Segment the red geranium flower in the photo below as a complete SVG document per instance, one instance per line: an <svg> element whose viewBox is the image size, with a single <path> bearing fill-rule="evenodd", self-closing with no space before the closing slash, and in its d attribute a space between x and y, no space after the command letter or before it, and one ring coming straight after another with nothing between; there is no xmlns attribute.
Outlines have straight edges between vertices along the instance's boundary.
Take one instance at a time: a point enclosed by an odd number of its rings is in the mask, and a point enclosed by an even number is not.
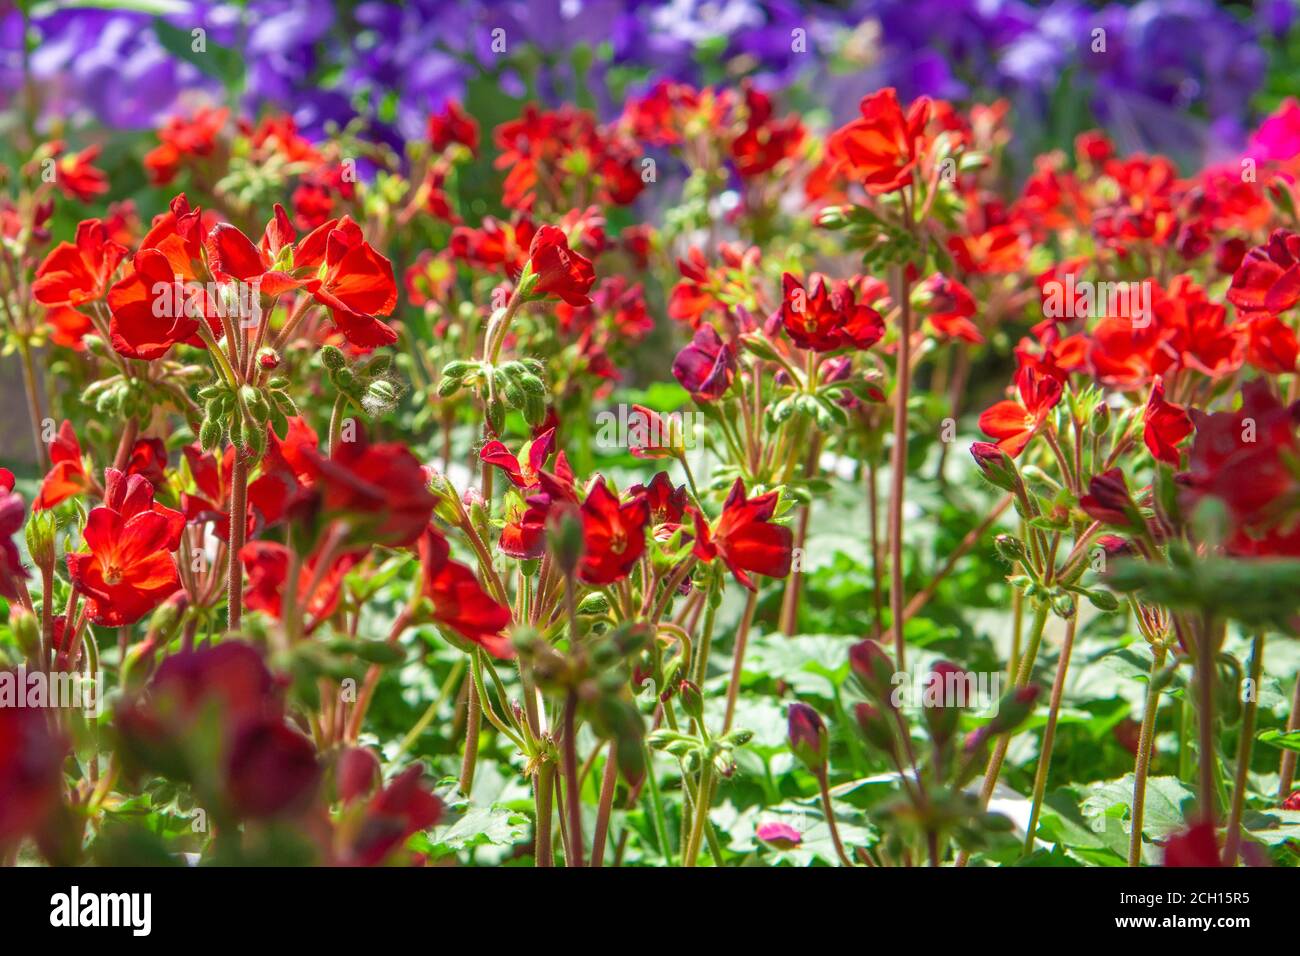
<svg viewBox="0 0 1300 956"><path fill-rule="evenodd" d="M706 562L720 556L741 585L752 591L757 587L748 572L776 578L786 577L791 570L793 535L789 528L771 522L780 493L773 491L747 500L743 479L737 478L725 502L721 515L711 531L703 515L697 509L689 508L695 527L694 555Z"/></svg>
<svg viewBox="0 0 1300 956"><path fill-rule="evenodd" d="M1234 274L1227 295L1228 301L1242 311L1266 311L1274 314L1288 310L1300 300L1300 235L1279 228L1273 231L1267 243L1250 249Z"/></svg>
<svg viewBox="0 0 1300 956"><path fill-rule="evenodd" d="M151 510L138 511L128 517L110 507L97 507L90 512L84 532L84 540L90 551L67 554L67 566L74 586L87 597L92 621L103 626L119 627L134 624L180 587L178 570L171 552L172 534L167 518Z"/></svg>
<svg viewBox="0 0 1300 956"><path fill-rule="evenodd" d="M1163 382L1157 377L1152 387L1144 418L1144 442L1155 459L1177 467L1182 456L1176 446L1193 431L1191 420L1184 407L1165 401Z"/></svg>
<svg viewBox="0 0 1300 956"><path fill-rule="evenodd" d="M245 607L260 610L276 618L281 619L283 593L288 572L290 553L287 547L277 542L253 541L243 547L239 555L247 573L247 586L244 596ZM300 609L310 614L313 620L309 628L313 628L332 615L338 606L344 577L361 557L354 551L334 555L328 569L324 571L312 593L307 592L318 572L321 554L312 554L300 563L297 598Z"/></svg>
<svg viewBox="0 0 1300 956"><path fill-rule="evenodd" d="M1063 385L1054 377L1042 375L1033 368L1025 367L1018 372L1016 380L1020 401L1002 400L983 412L979 418L979 426L984 433L997 440L997 446L1013 457L1018 456L1061 398Z"/></svg>
<svg viewBox="0 0 1300 956"><path fill-rule="evenodd" d="M426 527L419 540L418 548L421 565L421 592L433 605L432 615L435 622L483 648L495 657L504 659L514 657L510 639L502 633L511 622L511 612L486 593L472 570L467 566L450 559L450 545L434 527Z"/></svg>
<svg viewBox="0 0 1300 956"><path fill-rule="evenodd" d="M87 203L109 191L108 179L102 171L93 166L101 151L100 145L93 145L79 152L63 154L63 142L57 141L50 145L52 154L58 157L55 166L55 185L67 196Z"/></svg>
<svg viewBox="0 0 1300 956"><path fill-rule="evenodd" d="M60 805L63 792L62 765L67 752L67 742L55 730L57 724L41 708L0 706L0 847L11 848L14 842L37 833ZM7 675L16 683L25 678L20 673Z"/></svg>
<svg viewBox="0 0 1300 956"><path fill-rule="evenodd" d="M158 131L159 145L145 155L143 162L153 185L166 185L175 178L183 161L188 158L209 156L216 150L217 140L229 117L229 109L200 106L191 117L175 116L169 117Z"/></svg>
<svg viewBox="0 0 1300 956"><path fill-rule="evenodd" d="M61 313L56 328L66 329L80 328L82 335L92 327L89 318L75 312L77 306L103 298L113 273L129 251L125 247L109 239L104 225L99 219L87 219L78 224L74 243L60 242L46 257L38 269L31 288L33 298L51 310ZM61 341L56 334L56 342L81 349L81 335L65 336ZM63 314L73 310L76 320Z"/></svg>
<svg viewBox="0 0 1300 956"><path fill-rule="evenodd" d="M1168 867L1218 867L1223 865L1217 840L1216 827L1212 821L1204 820L1192 824L1186 829L1170 836L1164 843L1164 865Z"/></svg>
<svg viewBox="0 0 1300 956"><path fill-rule="evenodd" d="M303 810L309 805L317 789L322 774L313 742L287 724L282 717L269 717L245 724L234 734L225 766L225 789L232 810L241 818L263 819Z"/></svg>
<svg viewBox="0 0 1300 956"><path fill-rule="evenodd" d="M597 477L581 507L584 542L584 553L578 568L578 576L587 583L597 585L611 584L625 577L643 554L646 542L645 532L649 519L649 504L643 496L637 494L624 504L608 488L603 479Z"/></svg>
<svg viewBox="0 0 1300 956"><path fill-rule="evenodd" d="M340 219L327 222L304 237L293 250L292 267L295 274L307 269L312 277L301 281L302 289L329 310L333 322L351 345L363 350L394 344L398 334L376 316L391 314L397 300L397 289L391 262L366 242L358 225L346 215Z"/></svg>
<svg viewBox="0 0 1300 956"><path fill-rule="evenodd" d="M839 282L831 292L824 276L814 273L810 282L810 291L806 291L801 283L788 272L783 277L783 299L781 311L784 328L797 346L816 351L831 351L842 348L866 349L878 342L885 332L883 319L877 311L869 306L855 303L854 293L848 283Z"/></svg>
<svg viewBox="0 0 1300 956"><path fill-rule="evenodd" d="M738 173L743 177L753 177L769 171L782 160L795 154L804 138L804 128L796 115L778 121L773 118L773 107L770 97L760 91L747 80L744 84L745 127L731 143L730 151Z"/></svg>
<svg viewBox="0 0 1300 956"><path fill-rule="evenodd" d="M267 449L261 461L259 477L250 483L248 490L248 502L266 525L276 524L284 518L287 509L293 500L312 479L319 441L312 427L300 416L289 417L286 437L282 440L268 427Z"/></svg>
<svg viewBox="0 0 1300 956"><path fill-rule="evenodd" d="M629 490L630 495L644 495L649 508L651 522L655 527L667 526L674 529L682 522L688 502L688 494L685 486L674 486L667 473L662 471L656 473L648 485L634 485Z"/></svg>
<svg viewBox="0 0 1300 956"><path fill-rule="evenodd" d="M473 118L462 111L459 104L454 100L448 100L440 113L431 114L428 121L428 138L433 151L442 152L453 143L459 143L467 147L471 153L477 154L479 142L479 126Z"/></svg>
<svg viewBox="0 0 1300 956"><path fill-rule="evenodd" d="M533 237L529 250L529 267L537 280L531 291L536 296L554 295L573 306L585 306L590 304L588 293L595 279L594 268L590 260L570 248L565 232L555 226L542 225Z"/></svg>
<svg viewBox="0 0 1300 956"><path fill-rule="evenodd" d="M925 283L925 290L930 296L928 304L930 323L942 338L959 339L975 344L983 342L984 338L971 319L977 312L974 297L961 282L936 273Z"/></svg>
<svg viewBox="0 0 1300 956"><path fill-rule="evenodd" d="M487 442L480 451L480 459L485 463L502 469L514 486L525 489L535 487L538 483L538 475L550 454L554 445L555 429L550 428L525 445L518 456L512 454L502 442L495 440Z"/></svg>
<svg viewBox="0 0 1300 956"><path fill-rule="evenodd" d="M698 400L715 401L727 392L733 381L737 365L734 349L729 343L724 342L715 329L708 324L699 326L693 337L692 342L683 348L674 359L672 370L674 378Z"/></svg>
<svg viewBox="0 0 1300 956"><path fill-rule="evenodd" d="M86 469L80 445L70 421L64 419L50 448L51 467L45 476L33 505L33 510L43 510L51 508L72 497L83 493L92 487L92 481Z"/></svg>
<svg viewBox="0 0 1300 956"><path fill-rule="evenodd" d="M390 782L368 805L358 831L351 843L344 862L360 866L377 866L415 833L436 825L443 813L443 803L429 791L423 779L423 769L418 765L409 768Z"/></svg>
<svg viewBox="0 0 1300 956"><path fill-rule="evenodd" d="M892 86L865 96L860 103L861 117L835 131L827 142L828 153L837 163L841 171L860 181L872 196L890 193L910 184L922 151L925 128L930 118L931 102L926 96L914 100L904 115Z"/></svg>
<svg viewBox="0 0 1300 956"><path fill-rule="evenodd" d="M8 469L0 468L0 596L10 601L18 601L18 581L26 581L27 572L23 565L18 547L13 540L14 536L22 531L25 517L25 507L21 497L13 493L14 476Z"/></svg>

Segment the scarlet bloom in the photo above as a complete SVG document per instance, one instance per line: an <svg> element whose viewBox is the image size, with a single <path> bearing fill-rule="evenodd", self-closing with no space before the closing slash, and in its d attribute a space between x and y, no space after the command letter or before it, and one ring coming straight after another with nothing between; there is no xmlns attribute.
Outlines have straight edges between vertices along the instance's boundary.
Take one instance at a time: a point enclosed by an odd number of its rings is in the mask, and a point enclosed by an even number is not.
<svg viewBox="0 0 1300 956"><path fill-rule="evenodd" d="M1153 384L1144 419L1144 442L1155 459L1177 467L1182 456L1176 446L1193 431L1191 420L1185 408L1165 400L1163 383L1158 377Z"/></svg>
<svg viewBox="0 0 1300 956"><path fill-rule="evenodd" d="M682 386L688 390L697 400L714 401L721 397L731 387L737 365L734 349L729 343L724 342L712 325L700 325L691 342L678 353L673 362L672 372Z"/></svg>
<svg viewBox="0 0 1300 956"><path fill-rule="evenodd" d="M1300 235L1286 230L1278 229L1271 234L1267 243L1250 249L1234 274L1227 295L1228 301L1243 311L1266 311L1274 314L1288 310L1300 300Z"/></svg>
<svg viewBox="0 0 1300 956"><path fill-rule="evenodd" d="M921 144L931 111L931 101L926 96L914 100L905 114L900 106L895 89L890 87L865 96L860 103L861 117L834 132L827 142L828 153L837 163L841 171L861 181L871 195L880 195L896 191L910 184L921 153Z"/></svg>
<svg viewBox="0 0 1300 956"><path fill-rule="evenodd" d="M248 283L256 283L260 294L274 297L305 284L294 279L287 271L295 266L291 255L286 252L293 244L296 233L283 206L278 202L257 246L236 227L228 223L217 223L205 238L205 245L214 276L223 281L232 279Z"/></svg>
<svg viewBox="0 0 1300 956"><path fill-rule="evenodd" d="M1170 836L1164 844L1164 865L1168 867L1218 867L1223 865L1217 840L1216 829L1213 821L1203 820L1194 823L1185 830Z"/></svg>
<svg viewBox="0 0 1300 956"><path fill-rule="evenodd" d="M277 542L253 541L243 547L239 555L247 574L247 586L244 597L245 607L263 611L277 619L281 619L283 594L288 573L290 553L287 547ZM335 554L328 568L321 573L313 591L308 592L320 569L321 554L313 554L300 563L296 600L301 610L311 615L313 628L333 614L338 605L344 576L360 559L356 553Z"/></svg>
<svg viewBox="0 0 1300 956"><path fill-rule="evenodd" d="M0 847L11 848L14 842L38 832L61 802L63 789L62 766L68 746L55 730L55 724L41 708L0 706ZM10 674L17 681L22 681L22 676Z"/></svg>
<svg viewBox="0 0 1300 956"><path fill-rule="evenodd" d="M753 177L769 171L783 159L796 153L804 138L804 129L797 116L792 115L782 120L774 119L771 99L747 81L744 85L745 127L732 142L730 149L738 173L743 177Z"/></svg>
<svg viewBox="0 0 1300 956"><path fill-rule="evenodd" d="M63 142L51 143L51 152L58 157L55 166L55 183L66 196L87 203L109 191L109 183L104 173L93 165L102 150L97 144L80 151L63 155Z"/></svg>
<svg viewBox="0 0 1300 956"><path fill-rule="evenodd" d="M293 271L307 270L312 277L302 281L302 288L328 310L334 324L352 346L362 349L370 349L394 344L398 334L376 316L391 314L397 302L397 289L391 262L366 242L358 225L345 215L340 219L327 222L304 237L293 250Z"/></svg>
<svg viewBox="0 0 1300 956"><path fill-rule="evenodd" d="M60 242L46 257L38 269L31 290L33 297L51 311L51 322L56 327L55 342L80 349L82 335L92 327L88 318L76 312L77 307L103 297L113 274L129 250L109 238L104 224L99 219L87 219L78 224L74 242ZM59 331L80 329L80 334L60 335Z"/></svg>
<svg viewBox="0 0 1300 956"><path fill-rule="evenodd" d="M783 280L782 322L786 331L798 347L822 352L845 348L866 349L878 342L885 332L883 319L877 311L869 306L855 303L854 293L847 283L839 282L831 292L825 276L813 274L809 292L791 273L784 273Z"/></svg>
<svg viewBox="0 0 1300 956"><path fill-rule="evenodd" d="M320 781L321 773L314 744L279 717L269 717L243 725L233 736L225 768L225 788L232 810L241 818L263 819L304 809L309 805Z"/></svg>
<svg viewBox="0 0 1300 956"><path fill-rule="evenodd" d="M542 225L533 237L529 250L529 269L538 278L531 291L538 296L554 295L570 305L580 307L590 304L588 293L595 279L594 268L590 260L570 248L566 234L556 226Z"/></svg>
<svg viewBox="0 0 1300 956"><path fill-rule="evenodd" d="M588 584L603 585L614 583L628 574L644 552L646 541L646 529L650 518L649 505L644 496L638 495L621 505L618 498L598 476L581 507L584 542L584 553L578 568L578 576Z"/></svg>
<svg viewBox="0 0 1300 956"><path fill-rule="evenodd" d="M92 621L103 626L118 627L133 624L155 608L181 585L172 552L172 532L167 518L151 510L138 511L128 517L111 507L97 507L90 512L83 537L90 551L67 554L67 566L74 586L87 597Z"/></svg>
<svg viewBox="0 0 1300 956"><path fill-rule="evenodd" d="M1055 378L1043 375L1031 368L1025 367L1018 372L1016 380L1020 401L1002 400L983 412L979 418L979 426L984 433L997 440L997 446L1014 458L1019 455L1035 432L1042 426L1051 410L1060 400L1062 393L1062 383Z"/></svg>
<svg viewBox="0 0 1300 956"><path fill-rule="evenodd" d="M486 463L502 469L512 484L519 488L526 489L534 487L538 484L538 476L554 446L555 428L550 428L527 444L517 456L511 453L499 439L487 442L480 451L480 459Z"/></svg>
<svg viewBox="0 0 1300 956"><path fill-rule="evenodd" d="M984 338L971 319L976 313L976 303L970 291L961 283L956 280L936 273L927 281L925 288L930 297L928 305L930 322L940 336L951 339L959 339L975 344L983 342Z"/></svg>
<svg viewBox="0 0 1300 956"><path fill-rule="evenodd" d="M751 499L747 499L743 480L737 478L725 502L722 513L712 530L699 510L690 507L695 527L694 553L700 560L709 561L720 556L739 583L750 590L757 590L750 572L783 579L789 574L792 560L793 535L790 528L771 522L780 493L772 491Z"/></svg>
<svg viewBox="0 0 1300 956"><path fill-rule="evenodd" d="M41 487L33 504L33 510L43 510L51 508L72 497L83 493L92 487L92 481L86 470L80 445L70 421L64 419L50 447L51 467L43 479Z"/></svg>
<svg viewBox="0 0 1300 956"><path fill-rule="evenodd" d="M427 478L419 462L405 446L394 443L370 444L359 426L353 441L341 441L330 458L322 458L316 451L305 449L306 467L312 478L311 503L303 502L305 512L317 511L324 521L343 520L349 524L348 543L375 544L390 547L403 547L413 545L428 523L436 501L427 486Z"/></svg>
<svg viewBox="0 0 1300 956"><path fill-rule="evenodd" d="M428 121L428 139L434 151L441 152L453 143L459 143L467 147L471 153L477 154L479 142L479 126L473 118L464 112L456 101L448 99L441 113L431 114Z"/></svg>
<svg viewBox="0 0 1300 956"><path fill-rule="evenodd" d="M433 604L432 617L437 624L482 647L495 657L504 659L514 656L509 638L502 633L512 620L510 611L486 593L470 567L450 559L450 544L434 527L427 527L419 539L418 548L421 566L421 594Z"/></svg>
<svg viewBox="0 0 1300 956"><path fill-rule="evenodd" d="M166 185L174 179L185 159L210 155L216 150L217 140L229 117L229 109L200 106L191 117L175 116L169 117L158 131L159 145L145 155L143 162L153 185Z"/></svg>
<svg viewBox="0 0 1300 956"><path fill-rule="evenodd" d="M666 525L673 529L680 525L685 513L688 498L686 486L674 486L667 473L662 471L655 474L648 485L634 485L629 490L630 496L643 495L649 507L651 524L657 527Z"/></svg>
<svg viewBox="0 0 1300 956"><path fill-rule="evenodd" d="M248 487L248 503L266 525L274 525L284 518L288 507L312 480L319 442L317 435L308 423L300 416L289 418L285 439L281 440L268 426L267 450L261 461L260 474ZM229 477L223 462L221 488L229 488Z"/></svg>

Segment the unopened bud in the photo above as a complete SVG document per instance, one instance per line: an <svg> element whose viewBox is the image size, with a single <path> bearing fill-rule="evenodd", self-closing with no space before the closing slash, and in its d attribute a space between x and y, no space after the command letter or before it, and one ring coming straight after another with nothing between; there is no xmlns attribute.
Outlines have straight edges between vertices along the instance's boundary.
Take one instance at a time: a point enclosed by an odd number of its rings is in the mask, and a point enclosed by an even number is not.
<svg viewBox="0 0 1300 956"><path fill-rule="evenodd" d="M788 714L788 739L791 750L798 759L815 774L821 774L825 771L828 749L828 736L826 728L819 714L811 707L799 701L791 705Z"/></svg>
<svg viewBox="0 0 1300 956"><path fill-rule="evenodd" d="M895 669L894 662L887 652L878 642L868 639L851 646L849 653L851 669L868 695L882 706L892 708L891 698L893 693Z"/></svg>

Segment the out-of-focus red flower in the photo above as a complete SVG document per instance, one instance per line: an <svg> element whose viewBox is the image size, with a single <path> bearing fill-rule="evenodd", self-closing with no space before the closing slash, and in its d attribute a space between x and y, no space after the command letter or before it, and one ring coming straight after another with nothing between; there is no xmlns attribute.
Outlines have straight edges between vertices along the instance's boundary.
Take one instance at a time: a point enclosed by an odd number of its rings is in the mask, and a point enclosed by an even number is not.
<svg viewBox="0 0 1300 956"><path fill-rule="evenodd" d="M92 145L78 152L64 153L62 141L49 144L50 152L57 158L55 164L55 184L65 196L87 203L109 191L109 183L104 173L93 165L101 151L100 145Z"/></svg>
<svg viewBox="0 0 1300 956"><path fill-rule="evenodd" d="M1153 306L1154 318L1162 343L1160 351L1168 354L1179 368L1190 368L1215 379L1223 378L1239 369L1244 359L1245 349L1240 327L1227 324L1225 306L1210 300L1204 289L1193 282L1190 276L1180 275L1171 281L1167 290L1156 289ZM1169 360L1157 353L1151 362L1154 372L1162 373Z"/></svg>
<svg viewBox="0 0 1300 956"><path fill-rule="evenodd" d="M527 444L518 456L511 453L502 442L495 440L487 442L480 451L480 460L503 470L513 485L526 490L538 485L538 476L554 446L555 430L551 427Z"/></svg>
<svg viewBox="0 0 1300 956"><path fill-rule="evenodd" d="M293 500L312 479L319 441L312 427L300 415L288 419L288 427L283 441L268 428L267 450L262 459L260 467L261 473L248 487L248 503L266 525L276 524L284 518L287 509Z"/></svg>
<svg viewBox="0 0 1300 956"><path fill-rule="evenodd" d="M862 98L859 107L861 116L832 133L827 143L828 154L836 161L840 170L860 182L871 195L880 195L896 191L912 183L914 170L924 150L925 129L931 114L931 101L926 97L915 99L904 114L894 88L885 88Z"/></svg>
<svg viewBox="0 0 1300 956"><path fill-rule="evenodd" d="M277 157L288 163L315 165L321 161L320 154L314 145L299 133L295 120L288 113L265 114L254 127L246 121L240 121L241 131L248 137L256 160Z"/></svg>
<svg viewBox="0 0 1300 956"><path fill-rule="evenodd" d="M812 276L808 291L791 273L784 273L783 280L782 322L787 333L797 346L817 351L831 351L842 348L866 349L878 342L885 332L883 319L876 310L864 304L856 303L853 291L847 283L838 283L832 292L825 277L817 273Z"/></svg>
<svg viewBox="0 0 1300 956"><path fill-rule="evenodd" d="M1131 496L1122 470L1116 467L1090 478L1088 493L1080 497L1079 503L1081 510L1094 519L1110 525L1122 527L1128 526L1139 513Z"/></svg>
<svg viewBox="0 0 1300 956"><path fill-rule="evenodd" d="M283 597L290 560L289 549L276 541L253 541L243 547L239 555L247 574L244 602L246 607L264 612L276 618L281 619ZM331 558L329 568L320 573L315 589L307 593L320 569L321 555L317 553L309 556L300 563L297 593L297 600L300 610L312 616L312 627L330 617L338 606L344 577L360 558L356 552L337 553Z"/></svg>
<svg viewBox="0 0 1300 956"><path fill-rule="evenodd" d="M694 555L705 562L720 557L741 585L752 591L757 587L749 573L756 573L775 578L784 578L789 574L792 560L793 534L789 528L772 522L779 496L779 492L772 491L751 499L747 498L743 480L738 478L732 487L723 507L722 513L712 529L698 509L689 508L695 527Z"/></svg>
<svg viewBox="0 0 1300 956"><path fill-rule="evenodd" d="M802 844L802 836L798 830L787 824L776 822L768 822L759 825L756 832L757 839L777 849L785 850L794 849Z"/></svg>
<svg viewBox="0 0 1300 956"><path fill-rule="evenodd" d="M538 296L554 295L572 306L585 306L590 304L588 293L595 279L594 268L590 260L570 248L566 234L556 226L542 225L534 236L529 251L529 267L537 280L531 291Z"/></svg>
<svg viewBox="0 0 1300 956"><path fill-rule="evenodd" d="M377 866L415 833L433 826L441 819L444 807L441 801L430 792L423 779L423 769L418 765L409 768L394 779L374 797L366 809L364 818L347 851L344 862L359 866Z"/></svg>
<svg viewBox="0 0 1300 956"><path fill-rule="evenodd" d="M88 600L91 621L104 626L117 627L133 624L155 608L181 585L176 564L168 545L173 535L167 518L151 510L139 511L128 517L110 507L98 507L90 511L83 537L90 551L67 554L67 565L73 584Z"/></svg>
<svg viewBox="0 0 1300 956"><path fill-rule="evenodd" d="M302 448L306 469L313 479L310 494L313 501L303 507L324 521L345 521L350 529L344 544L376 544L389 547L403 547L413 545L428 524L436 500L428 489L425 471L409 449L398 443L370 444L363 429L358 425L353 441L341 441L328 459L309 447Z"/></svg>
<svg viewBox="0 0 1300 956"><path fill-rule="evenodd" d="M959 269L966 274L989 274L1000 275L1014 273L1023 268L1027 257L1028 247L1023 223L1008 215L1000 200L980 194L966 196L967 205L962 232L948 238L947 246Z"/></svg>
<svg viewBox="0 0 1300 956"><path fill-rule="evenodd" d="M41 708L0 706L0 847L9 847L16 841L36 834L45 824L62 800L63 781L61 768L67 751L67 743L55 730L56 723ZM11 680L22 681L22 675L10 674Z"/></svg>
<svg viewBox="0 0 1300 956"><path fill-rule="evenodd" d="M440 113L430 113L427 127L429 143L434 151L441 152L453 143L459 143L467 147L471 153L477 154L479 143L479 126L473 118L462 111L459 103L454 100L448 100Z"/></svg>
<svg viewBox="0 0 1300 956"><path fill-rule="evenodd" d="M1229 302L1242 311L1266 311L1274 314L1288 310L1300 300L1300 235L1280 229L1273 231L1266 244L1250 248L1234 275L1226 296Z"/></svg>
<svg viewBox="0 0 1300 956"><path fill-rule="evenodd" d="M930 322L938 334L944 338L959 339L975 344L983 342L984 338L971 319L977 313L976 304L970 291L961 282L936 273L925 283L925 290L929 296L928 309Z"/></svg>
<svg viewBox="0 0 1300 956"><path fill-rule="evenodd" d="M33 505L33 510L43 510L51 508L70 498L85 492L92 487L92 481L86 469L79 442L70 421L64 419L50 447L51 468L45 476Z"/></svg>
<svg viewBox="0 0 1300 956"><path fill-rule="evenodd" d="M1104 165L1105 174L1118 187L1118 197L1096 211L1093 221L1093 229L1106 246L1123 252L1134 242L1167 242L1173 233L1178 221L1172 206L1173 191L1178 178L1176 169L1170 160L1162 156L1149 156L1138 154L1122 159L1110 159Z"/></svg>
<svg viewBox="0 0 1300 956"><path fill-rule="evenodd" d="M1300 789L1290 795L1281 805L1281 809L1295 811L1300 809Z"/></svg>
<svg viewBox="0 0 1300 956"><path fill-rule="evenodd" d="M505 659L514 656L509 638L502 632L511 622L511 612L486 593L471 568L450 559L450 544L434 527L427 527L419 539L418 548L421 566L421 594L432 602L434 622L481 646L495 657Z"/></svg>
<svg viewBox="0 0 1300 956"><path fill-rule="evenodd" d="M581 507L581 513L584 541L584 553L578 568L578 576L587 583L597 585L611 584L625 577L644 553L647 527L650 515L648 503L643 495L636 495L623 504L599 476L593 483Z"/></svg>
<svg viewBox="0 0 1300 956"><path fill-rule="evenodd" d="M212 155L216 149L218 137L224 128L229 116L229 108L201 106L190 117L176 116L169 117L158 131L159 145L146 154L143 163L153 185L167 185L175 178L183 162L188 159Z"/></svg>
<svg viewBox="0 0 1300 956"><path fill-rule="evenodd" d="M89 319L76 311L78 306L104 297L111 277L129 250L108 238L104 224L99 219L87 219L78 224L74 242L60 242L46 257L38 268L30 290L34 299L59 314L51 319L58 331L81 328L81 335L92 327ZM78 349L82 347L80 335L60 337L56 331L56 342ZM70 311L80 318L75 319L65 314Z"/></svg>
<svg viewBox="0 0 1300 956"><path fill-rule="evenodd" d="M781 120L774 119L771 98L746 81L744 85L745 127L730 144L730 151L738 173L746 179L769 171L785 158L795 155L806 134L796 114Z"/></svg>
<svg viewBox="0 0 1300 956"><path fill-rule="evenodd" d="M13 493L14 476L8 469L0 468L0 596L10 601L17 601L19 597L17 582L26 580L27 572L23 566L20 553L13 537L22 531L25 518L25 507L21 497Z"/></svg>
<svg viewBox="0 0 1300 956"><path fill-rule="evenodd" d="M264 819L303 810L310 804L320 782L321 770L313 743L278 717L248 722L234 734L225 766L225 790L233 811L241 818Z"/></svg>
<svg viewBox="0 0 1300 956"><path fill-rule="evenodd" d="M1245 313L1238 324L1245 342L1245 360L1261 371L1272 374L1290 373L1294 371L1300 351L1295 332L1276 315L1268 312Z"/></svg>
<svg viewBox="0 0 1300 956"><path fill-rule="evenodd" d="M124 471L127 476L138 474L146 478L156 490L165 480L165 470L167 466L167 454L164 442L159 438L139 438L132 446L127 458Z"/></svg>
<svg viewBox="0 0 1300 956"><path fill-rule="evenodd" d="M383 777L379 759L373 750L369 748L352 746L344 748L339 754L335 766L336 789L339 800L346 804L371 794Z"/></svg>
<svg viewBox="0 0 1300 956"><path fill-rule="evenodd" d="M1114 146L1107 134L1099 130L1089 130L1077 135L1075 139L1075 153L1078 163L1099 166L1114 156Z"/></svg>
<svg viewBox="0 0 1300 956"><path fill-rule="evenodd" d="M729 343L725 343L713 327L706 324L697 329L691 342L679 352L673 362L672 371L678 382L698 400L714 401L721 397L731 386L737 367L734 349Z"/></svg>
<svg viewBox="0 0 1300 956"><path fill-rule="evenodd" d="M979 426L984 433L997 440L997 446L1013 457L1018 456L1061 398L1062 383L1054 377L1042 375L1034 369L1026 367L1017 372L1016 383L1020 401L1003 400L985 410L979 417Z"/></svg>
<svg viewBox="0 0 1300 956"><path fill-rule="evenodd" d="M1217 840L1216 828L1212 821L1204 820L1192 824L1188 828L1169 837L1164 844L1164 865L1168 867L1218 867L1223 865Z"/></svg>
<svg viewBox="0 0 1300 956"><path fill-rule="evenodd" d="M1177 445L1192 432L1192 422L1185 408L1165 400L1163 383L1158 377L1153 384L1144 415L1144 443L1156 459L1177 467L1181 457Z"/></svg>
<svg viewBox="0 0 1300 956"><path fill-rule="evenodd" d="M419 307L431 303L440 303L445 302L453 289L457 278L455 265L446 252L437 254L427 249L422 251L413 264L406 268L403 278L403 282L410 304Z"/></svg>

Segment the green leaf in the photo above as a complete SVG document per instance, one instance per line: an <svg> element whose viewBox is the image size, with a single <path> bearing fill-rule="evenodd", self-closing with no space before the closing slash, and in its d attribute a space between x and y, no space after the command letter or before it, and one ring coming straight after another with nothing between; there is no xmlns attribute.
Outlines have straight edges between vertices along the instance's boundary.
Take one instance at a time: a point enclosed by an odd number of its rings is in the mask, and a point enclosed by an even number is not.
<svg viewBox="0 0 1300 956"><path fill-rule="evenodd" d="M440 828L434 832L434 844L456 850L483 845L506 846L511 845L522 839L528 829L528 817L494 805L493 807L475 807L469 810L456 822L445 828Z"/></svg>
<svg viewBox="0 0 1300 956"><path fill-rule="evenodd" d="M1287 732L1273 729L1261 733L1256 737L1259 741L1281 749L1300 752L1300 730Z"/></svg>

